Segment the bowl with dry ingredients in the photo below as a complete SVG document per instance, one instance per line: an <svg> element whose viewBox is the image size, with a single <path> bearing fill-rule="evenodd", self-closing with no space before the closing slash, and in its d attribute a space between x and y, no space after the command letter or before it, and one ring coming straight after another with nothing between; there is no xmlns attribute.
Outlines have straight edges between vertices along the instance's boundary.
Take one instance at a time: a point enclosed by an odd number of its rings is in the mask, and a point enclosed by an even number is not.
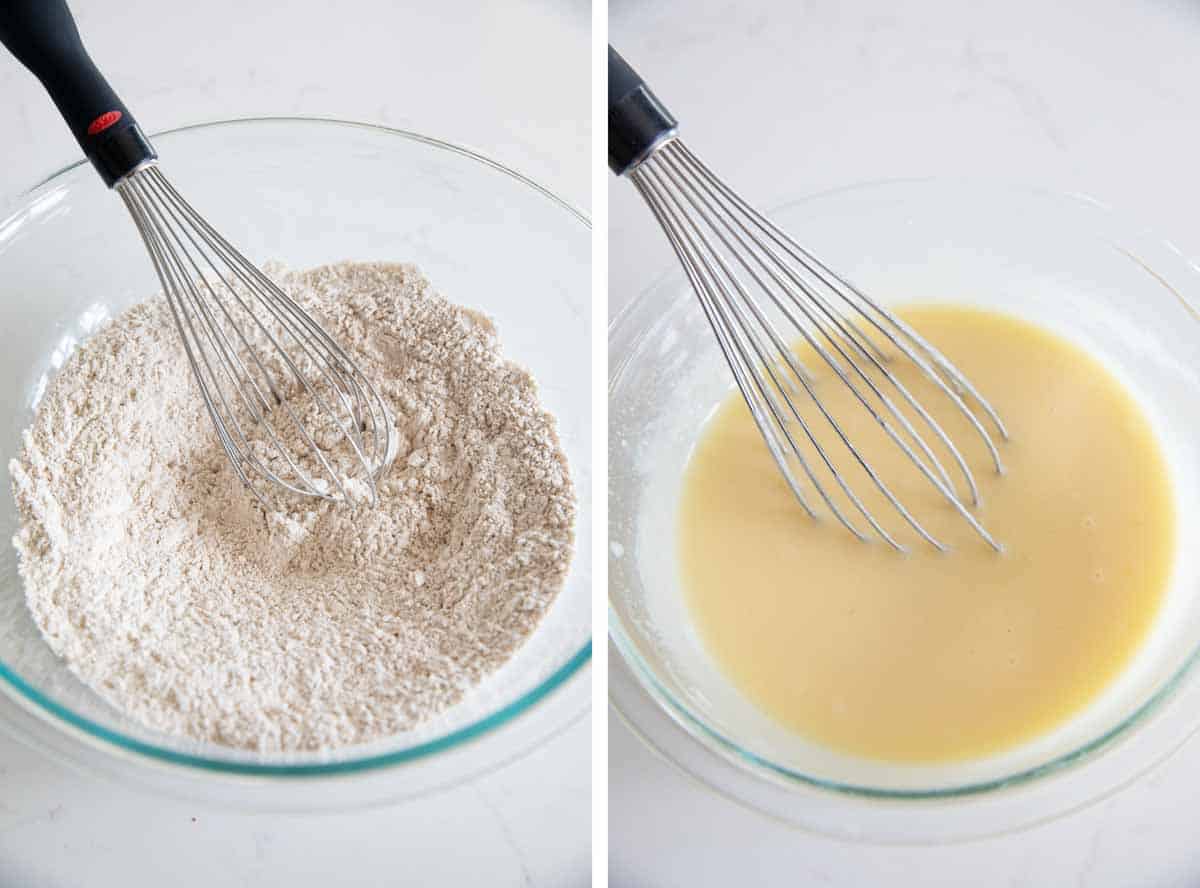
<svg viewBox="0 0 1200 888"><path fill-rule="evenodd" d="M13 539L0 556L0 725L75 764L154 784L167 791L254 807L325 808L414 795L487 771L538 745L587 712L590 621L590 534L589 229L587 219L543 187L480 155L427 137L337 120L257 119L208 124L159 134L155 140L181 190L329 330L374 380L388 406L398 450L374 508L284 495L263 504L242 486L225 458L196 390L170 312L126 211L83 163L64 169L21 197L0 226L5 421L0 438L14 493L0 510L0 534Z"/></svg>

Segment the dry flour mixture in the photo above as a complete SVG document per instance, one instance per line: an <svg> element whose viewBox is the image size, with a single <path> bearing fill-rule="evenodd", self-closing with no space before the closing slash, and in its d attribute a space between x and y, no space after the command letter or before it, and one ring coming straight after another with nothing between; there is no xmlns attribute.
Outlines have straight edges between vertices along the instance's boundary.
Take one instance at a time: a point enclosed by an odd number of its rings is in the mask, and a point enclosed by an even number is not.
<svg viewBox="0 0 1200 888"><path fill-rule="evenodd" d="M268 511L238 481L217 441L193 380L166 302L160 297L127 310L79 348L51 382L11 470L23 527L16 539L30 610L49 643L79 677L114 705L151 728L237 747L266 751L319 749L366 741L404 730L458 701L466 690L509 658L536 626L564 583L572 553L575 496L553 419L540 405L531 375L502 358L495 329L487 317L445 301L412 265L342 264L275 277L347 350L379 388L395 418L400 450L374 508L355 509L297 496Z"/></svg>

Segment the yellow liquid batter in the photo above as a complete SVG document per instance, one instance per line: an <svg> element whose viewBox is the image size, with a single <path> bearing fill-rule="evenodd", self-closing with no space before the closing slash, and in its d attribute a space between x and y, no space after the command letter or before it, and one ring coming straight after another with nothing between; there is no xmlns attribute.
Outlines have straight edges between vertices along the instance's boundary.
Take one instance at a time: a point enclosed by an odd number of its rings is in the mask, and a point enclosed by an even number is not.
<svg viewBox="0 0 1200 888"><path fill-rule="evenodd" d="M899 375L956 442L979 482L983 505L975 512L1006 549L998 555L979 539L879 432L849 393L815 358L804 363L827 374L816 381L821 396L868 457L912 511L955 549L942 555L910 534L901 534L911 553L900 555L879 541L861 544L827 514L815 522L798 507L766 450L741 398L735 391L708 422L686 468L678 519L680 571L691 614L709 651L737 687L774 719L806 737L843 752L890 761L935 762L983 756L1034 738L1081 710L1124 668L1151 628L1169 578L1175 543L1175 513L1167 466L1147 420L1121 384L1093 358L1054 334L1012 317L965 308L913 307L900 314L964 372L1004 418L1012 440L999 446L1007 474L997 477L977 433L912 370ZM903 527L899 517L856 476L854 487L889 530Z"/></svg>

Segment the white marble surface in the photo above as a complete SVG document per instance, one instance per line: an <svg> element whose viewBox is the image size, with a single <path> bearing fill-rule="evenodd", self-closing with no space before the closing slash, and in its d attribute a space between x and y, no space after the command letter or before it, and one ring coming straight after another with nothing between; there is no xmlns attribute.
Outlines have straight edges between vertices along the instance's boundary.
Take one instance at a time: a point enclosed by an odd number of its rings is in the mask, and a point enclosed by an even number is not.
<svg viewBox="0 0 1200 888"><path fill-rule="evenodd" d="M1004 3L761 0L749 4L720 0L611 0L610 39L642 73L681 120L690 145L756 203L768 207L824 188L891 177L962 175L1032 183L1091 194L1158 230L1194 258L1200 255L1197 207L1200 196L1200 6L1192 2L1156 2L1008 0ZM618 886L730 885L1055 886L1170 888L1200 885L1200 854L1193 813L1200 802L1200 742L1194 742L1145 781L1097 807L1044 827L1005 838L942 848L906 849L845 845L792 831L723 802L681 777L610 719L610 878ZM615 312L674 260L631 187L615 181L610 189L610 312Z"/></svg>
<svg viewBox="0 0 1200 888"><path fill-rule="evenodd" d="M901 4L880 0L759 0L741 3L724 0L610 0L610 38L679 118L689 145L755 203L767 208L815 191L878 179L946 175L989 177L1089 193L1156 227L1198 255L1200 244L1196 223L1200 176L1196 174L1200 128L1200 6L1187 0L1130 3L1119 0L1013 0L964 3L957 0L923 0ZM631 186L614 180L610 189L610 311L616 311L674 259Z"/></svg>
<svg viewBox="0 0 1200 888"><path fill-rule="evenodd" d="M589 7L586 0L441 0L434 2L273 0L184 2L177 0L72 0L82 33L99 63L147 130L199 121L258 114L310 114L355 119L410 129L472 146L543 183L586 211L589 205ZM248 817L158 798L67 770L0 735L0 887L65 888L69 886L252 886L509 885L572 886L588 884L590 871L590 726L586 718L532 755L486 778L421 801L348 815ZM0 52L0 104L5 108L4 165L0 172L0 201L74 158L79 152L35 80Z"/></svg>

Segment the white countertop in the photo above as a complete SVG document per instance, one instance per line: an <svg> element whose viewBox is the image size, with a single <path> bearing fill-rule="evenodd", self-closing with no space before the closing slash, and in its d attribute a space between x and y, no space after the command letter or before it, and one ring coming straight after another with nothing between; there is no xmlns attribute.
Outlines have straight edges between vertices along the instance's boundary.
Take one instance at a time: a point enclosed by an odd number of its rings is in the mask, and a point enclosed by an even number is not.
<svg viewBox="0 0 1200 888"><path fill-rule="evenodd" d="M747 4L719 0L611 0L610 39L679 118L689 145L754 203L769 208L805 194L867 180L946 175L1001 179L1088 193L1172 239L1189 256L1200 257L1200 6L1187 2L1128 3L1117 0L893 3L886 0L760 0ZM842 844L790 830L718 799L653 756L615 719L610 719L610 879L617 886L819 885L838 886L1059 886L1164 888L1200 885L1200 849L1193 815L1200 800L1200 740L1195 740L1149 778L1106 802L1056 823L1009 837L940 848L892 848ZM674 260L632 187L615 181L610 189L610 312L615 313Z"/></svg>
<svg viewBox="0 0 1200 888"><path fill-rule="evenodd" d="M82 33L97 62L148 131L199 121L259 114L307 114L360 120L417 131L471 146L530 176L584 210L589 210L589 9L586 0L507 0L502 4L460 0L431 2L274 0L185 2L177 0L71 0ZM590 871L590 724L585 718L538 751L482 780L418 801L347 815L248 817L161 798L72 772L0 735L0 887L41 888L85 886L330 886L429 885L572 886L588 884ZM0 50L0 103L6 111L0 201L77 157L79 151L36 81Z"/></svg>

